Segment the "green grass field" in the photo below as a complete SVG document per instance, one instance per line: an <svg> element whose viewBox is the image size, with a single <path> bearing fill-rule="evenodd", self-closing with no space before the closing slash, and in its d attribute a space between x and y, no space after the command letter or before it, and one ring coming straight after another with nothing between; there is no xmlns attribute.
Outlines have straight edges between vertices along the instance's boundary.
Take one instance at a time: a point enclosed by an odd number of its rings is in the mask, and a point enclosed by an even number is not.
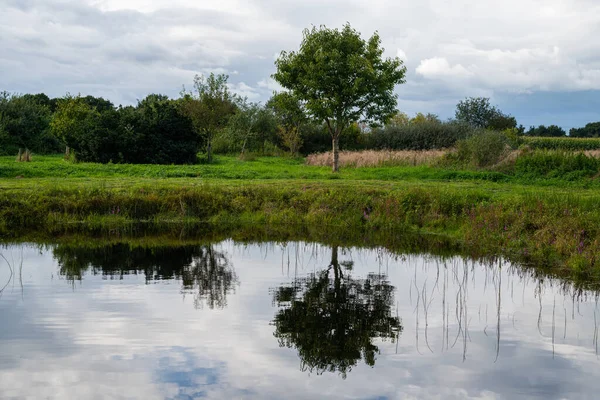
<svg viewBox="0 0 600 400"><path fill-rule="evenodd" d="M517 174L505 171L479 170L461 167L403 166L388 166L353 168L342 168L339 174L333 174L329 167L307 166L302 158L270 157L259 157L252 161L242 161L232 156L217 156L214 164L178 165L150 165L73 163L64 161L62 157L58 156L35 156L31 162L16 162L14 158L6 156L0 157L0 188L26 186L32 182L57 184L81 181L85 184L91 182L115 185L124 180L138 182L146 180L172 182L172 179L183 178L190 184L205 181L222 180L259 181L294 181L298 180L319 181L387 181L430 182L499 182L522 185L561 187L600 187L600 180L557 173L523 173ZM541 160L542 168L548 165L548 160Z"/></svg>

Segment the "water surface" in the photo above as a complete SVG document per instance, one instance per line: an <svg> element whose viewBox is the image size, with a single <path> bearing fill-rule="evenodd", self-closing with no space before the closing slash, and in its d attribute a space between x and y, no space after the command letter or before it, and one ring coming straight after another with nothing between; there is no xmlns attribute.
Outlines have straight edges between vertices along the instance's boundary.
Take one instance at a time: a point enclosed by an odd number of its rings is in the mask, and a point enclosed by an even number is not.
<svg viewBox="0 0 600 400"><path fill-rule="evenodd" d="M342 249L303 243L242 245L229 241L212 245L146 248L115 244L91 248L24 244L0 249L0 323L0 399L43 398L70 399L321 398L398 399L410 398L473 399L555 398L596 398L600 390L597 295L558 280L535 278L530 272L503 262L479 263L457 257L444 259L426 255L395 255L383 250Z"/></svg>

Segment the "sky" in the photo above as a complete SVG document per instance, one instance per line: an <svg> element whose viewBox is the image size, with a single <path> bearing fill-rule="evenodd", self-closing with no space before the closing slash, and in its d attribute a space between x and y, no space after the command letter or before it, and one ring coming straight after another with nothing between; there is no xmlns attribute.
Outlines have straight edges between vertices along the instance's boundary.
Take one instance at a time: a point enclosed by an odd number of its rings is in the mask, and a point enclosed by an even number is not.
<svg viewBox="0 0 600 400"><path fill-rule="evenodd" d="M523 126L556 124L567 129L600 119L600 3L596 0L420 0L310 0L296 1L274 0L0 0L0 90L21 93L44 92L51 96L80 93L106 97L116 104L132 104L152 92L178 97L183 85L191 86L195 74L228 73L232 90L252 101L266 101L278 86L270 77L275 70L274 61L282 50L298 50L304 28L322 25L336 29L348 22L366 38L378 30L387 57L401 57L407 68L406 83L397 87L398 108L411 115L417 112L434 113L445 119L453 116L456 103L465 97L486 96L504 112L513 114Z"/></svg>

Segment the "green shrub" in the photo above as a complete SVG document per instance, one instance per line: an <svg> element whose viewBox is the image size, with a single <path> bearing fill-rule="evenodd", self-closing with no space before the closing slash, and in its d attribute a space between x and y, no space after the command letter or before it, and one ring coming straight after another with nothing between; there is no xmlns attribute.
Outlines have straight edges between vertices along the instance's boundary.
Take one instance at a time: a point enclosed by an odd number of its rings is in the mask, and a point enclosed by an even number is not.
<svg viewBox="0 0 600 400"><path fill-rule="evenodd" d="M106 163L161 164L183 164L196 162L201 140L195 131L190 119L181 114L177 102L162 95L149 95L138 103L137 107L105 107L100 110L87 104L85 98L69 96L59 101L57 110L52 117L51 128L54 135L61 138L76 155L78 161Z"/></svg>
<svg viewBox="0 0 600 400"><path fill-rule="evenodd" d="M480 131L467 138L457 142L457 156L459 160L470 164L477 167L484 167L496 164L506 156L511 147L511 143L509 138L504 133L495 131Z"/></svg>
<svg viewBox="0 0 600 400"><path fill-rule="evenodd" d="M367 147L370 149L409 150L424 150L441 149L453 147L458 140L464 139L470 135L473 130L467 125L455 122L447 122L425 121L417 124L397 125L374 130L368 137L368 143Z"/></svg>
<svg viewBox="0 0 600 400"><path fill-rule="evenodd" d="M300 149L300 153L306 155L310 154L327 152L332 150L332 138L326 126L322 125L307 124L301 128L302 131L303 143ZM362 150L367 148L367 136L361 132L357 125L353 124L343 132L340 138L340 150Z"/></svg>

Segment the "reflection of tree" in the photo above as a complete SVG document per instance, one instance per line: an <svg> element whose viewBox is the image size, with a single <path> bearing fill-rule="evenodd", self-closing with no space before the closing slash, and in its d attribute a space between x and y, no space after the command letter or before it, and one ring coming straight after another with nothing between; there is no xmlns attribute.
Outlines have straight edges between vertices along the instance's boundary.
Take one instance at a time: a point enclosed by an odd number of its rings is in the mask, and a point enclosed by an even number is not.
<svg viewBox="0 0 600 400"><path fill-rule="evenodd" d="M59 246L54 249L53 254L59 265L59 273L71 281L81 280L84 274L88 271L95 275L99 274L112 278L121 278L125 275L143 273L147 282L157 280L178 279L183 282L183 293L194 293L194 306L201 309L205 304L210 308L223 308L227 305L226 296L233 291L238 282L235 272L225 253L217 251L212 245L198 246L160 247L132 247L126 244L115 244L97 248Z"/></svg>
<svg viewBox="0 0 600 400"><path fill-rule="evenodd" d="M351 264L338 262L338 248L334 246L330 264L328 268L300 279L296 279L291 286L282 286L275 291L274 300L281 308L274 318L275 334L281 346L296 347L302 362L302 369L320 374L326 371L332 372L339 371L344 377L362 357L367 365L373 366L379 349L371 342L376 338L389 338L394 341L402 330L400 318L390 316L394 287L388 283L384 274L369 274L366 279L354 279L341 270L343 265L348 271ZM333 280L329 277L333 270Z"/></svg>
<svg viewBox="0 0 600 400"><path fill-rule="evenodd" d="M235 272L225 254L214 250L213 246L203 246L199 248L200 252L194 257L192 263L184 267L182 277L185 291L195 291L194 303L196 308L202 308L205 303L210 308L224 308L227 304L226 298L227 294L233 291L238 281Z"/></svg>

